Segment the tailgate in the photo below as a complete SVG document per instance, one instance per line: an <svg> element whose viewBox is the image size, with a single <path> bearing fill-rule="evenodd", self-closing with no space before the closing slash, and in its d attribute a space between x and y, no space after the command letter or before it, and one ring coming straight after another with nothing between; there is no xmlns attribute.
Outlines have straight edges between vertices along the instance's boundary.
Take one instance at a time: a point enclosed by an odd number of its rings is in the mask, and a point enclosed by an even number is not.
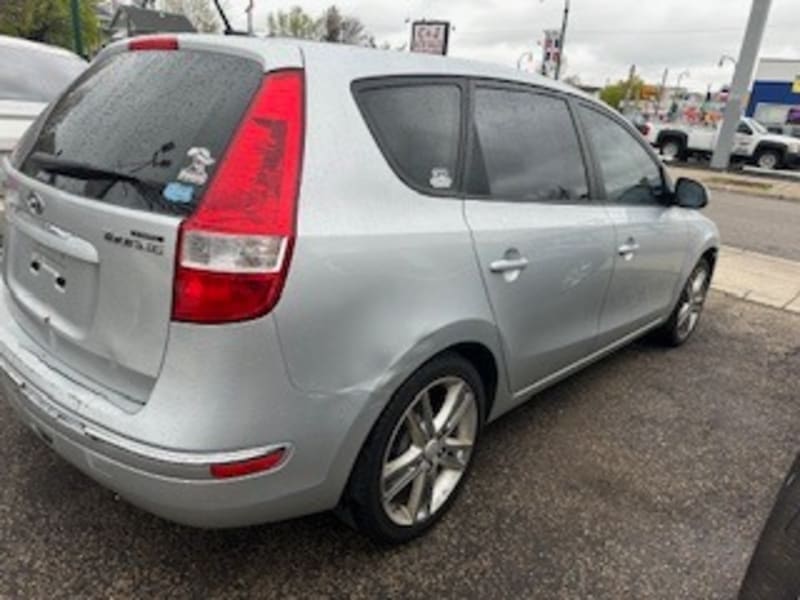
<svg viewBox="0 0 800 600"><path fill-rule="evenodd" d="M17 322L44 348L54 364L62 363L106 386L144 403L163 362L171 318L173 279L177 236L181 221L195 210L228 142L260 82L264 67L255 60L232 55L182 49L116 53L95 63L54 105L45 119L23 141L13 164L9 165L8 222L4 276Z"/></svg>

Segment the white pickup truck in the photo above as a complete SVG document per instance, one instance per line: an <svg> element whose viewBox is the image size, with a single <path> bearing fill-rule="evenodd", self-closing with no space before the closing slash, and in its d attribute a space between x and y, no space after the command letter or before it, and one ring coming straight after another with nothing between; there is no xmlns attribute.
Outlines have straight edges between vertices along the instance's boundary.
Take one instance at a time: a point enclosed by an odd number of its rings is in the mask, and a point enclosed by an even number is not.
<svg viewBox="0 0 800 600"><path fill-rule="evenodd" d="M800 139L788 136L770 133L764 126L754 119L743 117L740 121L736 132L732 154L733 159L747 162L765 169L794 168L800 167ZM649 142L660 150L663 157L668 160L677 159L683 160L692 155L710 157L716 145L719 129L715 127L681 125L676 123L653 123L644 124L641 129Z"/></svg>

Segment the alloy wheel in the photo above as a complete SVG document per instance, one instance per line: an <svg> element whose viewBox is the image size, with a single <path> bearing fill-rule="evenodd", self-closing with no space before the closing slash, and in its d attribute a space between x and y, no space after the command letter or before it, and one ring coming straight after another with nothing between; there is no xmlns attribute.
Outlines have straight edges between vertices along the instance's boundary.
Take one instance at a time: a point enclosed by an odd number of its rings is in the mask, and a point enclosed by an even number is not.
<svg viewBox="0 0 800 600"><path fill-rule="evenodd" d="M682 339L687 338L695 328L700 317L707 293L708 283L708 272L705 267L699 267L693 274L688 281L682 297L682 303L679 309L677 317L677 330L678 336Z"/></svg>
<svg viewBox="0 0 800 600"><path fill-rule="evenodd" d="M454 376L447 376L434 381L417 394L399 421L390 438L383 460L380 490L383 509L392 522L401 526L412 526L430 519L446 502L458 485L470 462L479 424L478 406L474 391L464 379Z"/></svg>

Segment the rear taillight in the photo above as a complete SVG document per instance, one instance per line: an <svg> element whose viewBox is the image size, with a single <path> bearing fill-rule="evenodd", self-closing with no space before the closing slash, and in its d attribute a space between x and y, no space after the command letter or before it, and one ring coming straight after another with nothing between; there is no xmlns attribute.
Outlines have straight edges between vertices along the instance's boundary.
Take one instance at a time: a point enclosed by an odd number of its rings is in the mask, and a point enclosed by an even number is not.
<svg viewBox="0 0 800 600"><path fill-rule="evenodd" d="M135 38L128 42L128 49L132 51L149 50L178 50L178 40L174 37L156 36L152 37Z"/></svg>
<svg viewBox="0 0 800 600"><path fill-rule="evenodd" d="M250 105L196 212L181 225L174 290L173 320L197 323L223 323L253 319L267 314L278 301L287 275L295 233L296 206L301 168L304 127L304 79L302 70L286 70L268 73Z"/></svg>

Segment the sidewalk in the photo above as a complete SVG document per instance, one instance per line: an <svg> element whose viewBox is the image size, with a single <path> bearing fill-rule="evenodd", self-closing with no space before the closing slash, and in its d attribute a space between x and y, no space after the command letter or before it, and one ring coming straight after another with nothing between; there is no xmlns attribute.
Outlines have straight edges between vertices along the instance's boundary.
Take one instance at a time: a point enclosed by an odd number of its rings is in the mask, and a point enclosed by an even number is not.
<svg viewBox="0 0 800 600"><path fill-rule="evenodd" d="M800 314L800 263L723 245L712 283L712 288L739 298Z"/></svg>
<svg viewBox="0 0 800 600"><path fill-rule="evenodd" d="M767 177L728 172L720 172L702 168L693 168L682 166L667 166L674 179L681 177L688 177L702 182L710 189L747 194L747 195L800 201L800 180L779 176Z"/></svg>

